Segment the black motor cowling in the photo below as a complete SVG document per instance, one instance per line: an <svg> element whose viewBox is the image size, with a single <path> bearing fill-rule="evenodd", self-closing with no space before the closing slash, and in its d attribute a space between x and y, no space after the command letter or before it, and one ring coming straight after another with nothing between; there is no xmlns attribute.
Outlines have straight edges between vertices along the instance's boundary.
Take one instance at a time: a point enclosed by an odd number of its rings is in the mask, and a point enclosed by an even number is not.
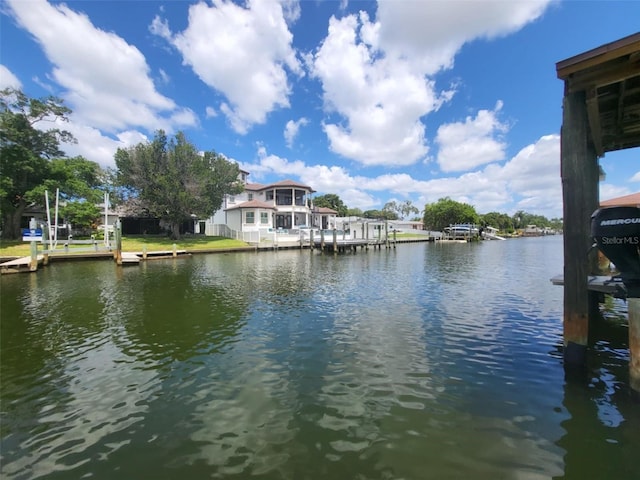
<svg viewBox="0 0 640 480"><path fill-rule="evenodd" d="M620 272L621 279L627 289L628 297L640 297L640 208L634 207L610 207L596 210L591 217L591 233L599 248L602 252L616 267Z"/></svg>

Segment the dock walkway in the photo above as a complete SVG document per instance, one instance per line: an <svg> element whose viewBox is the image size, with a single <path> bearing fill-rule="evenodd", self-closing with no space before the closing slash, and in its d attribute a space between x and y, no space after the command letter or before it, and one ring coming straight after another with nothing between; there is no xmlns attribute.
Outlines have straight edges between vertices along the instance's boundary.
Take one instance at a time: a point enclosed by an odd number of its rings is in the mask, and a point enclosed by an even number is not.
<svg viewBox="0 0 640 480"><path fill-rule="evenodd" d="M0 264L0 272L3 274L17 273L24 272L33 271L32 266L31 268L32 262L31 256L25 256L4 262ZM37 254L36 267L41 264L44 260L44 256L41 254Z"/></svg>

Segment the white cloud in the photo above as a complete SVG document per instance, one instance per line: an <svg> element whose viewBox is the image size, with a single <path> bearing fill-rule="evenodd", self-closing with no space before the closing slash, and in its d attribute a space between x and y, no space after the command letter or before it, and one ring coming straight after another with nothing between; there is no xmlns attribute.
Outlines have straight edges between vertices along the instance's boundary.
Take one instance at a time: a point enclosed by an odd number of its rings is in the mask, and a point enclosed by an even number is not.
<svg viewBox="0 0 640 480"><path fill-rule="evenodd" d="M213 107L209 106L207 106L205 110L206 116L206 118L212 118L217 117L217 113L215 109Z"/></svg>
<svg viewBox="0 0 640 480"><path fill-rule="evenodd" d="M560 173L560 136L555 134L541 137L537 142L524 148L502 168L497 177L507 182L509 191L519 198L516 203L516 210L524 210L530 213L537 213L552 212L554 217L562 217L562 191Z"/></svg>
<svg viewBox="0 0 640 480"><path fill-rule="evenodd" d="M452 66L456 54L464 44L479 38L491 38L513 32L540 17L550 2L546 0L523 2L441 2L419 1L404 2L381 0L378 4L376 22L371 22L366 12L337 19L331 18L327 37L312 57L306 57L313 75L321 80L325 105L328 111L337 114L338 119L326 120L324 127L331 149L336 153L366 165L405 166L426 158L429 149L425 137L426 127L422 119L453 97L454 90L438 91L432 77L437 72ZM473 147L482 149L483 157L475 157L476 166L500 157L501 144L485 134Z"/></svg>
<svg viewBox="0 0 640 480"><path fill-rule="evenodd" d="M133 130L124 131L117 134L115 138L109 137L104 135L97 129L71 121L64 123L59 123L58 127L62 129L67 130L73 134L77 141L75 144L61 144L60 147L69 157L82 156L91 161L98 163L104 168L115 168L114 154L118 148L127 148L148 140L147 136L137 131Z"/></svg>
<svg viewBox="0 0 640 480"><path fill-rule="evenodd" d="M417 207L422 209L426 203L433 203L444 197L473 205L480 214L495 211L512 214L519 209L530 213L544 215L549 218L562 216L562 195L560 177L560 139L558 135L542 136L535 144L527 146L502 166L496 163L486 165L484 169L459 176L425 180L416 179L405 173L379 175L374 177L353 176L342 166L308 165L299 160L293 161L268 153L263 146L259 146L256 163L242 163L242 168L250 172L256 180L272 174L282 178L297 178L321 193L336 193L350 207L363 209L378 208L381 201L374 196L378 193L396 195L404 199L412 200Z"/></svg>
<svg viewBox="0 0 640 480"><path fill-rule="evenodd" d="M444 99L435 92L435 84L421 75L413 73L409 64L399 60L393 63L388 62L375 47L376 26L370 22L366 13L361 13L359 17L352 15L339 19L331 18L327 36L313 58L312 74L321 80L326 108L345 119L346 123L326 121L324 126L332 151L366 165L380 165L399 166L411 164L424 157L428 151L425 139L425 128L419 118L437 109Z"/></svg>
<svg viewBox="0 0 640 480"><path fill-rule="evenodd" d="M73 110L73 120L113 133L132 127L140 127L150 131L160 128L170 131L180 127L197 125L197 119L193 112L176 106L174 102L157 91L149 74L149 68L144 57L140 51L115 34L96 28L86 15L73 11L64 4L52 5L43 0L24 1L8 0L15 19L39 42L48 58L54 65L51 79L67 90L64 97Z"/></svg>
<svg viewBox="0 0 640 480"><path fill-rule="evenodd" d="M599 186L599 199L602 201L620 197L628 195L634 193L634 192L625 187L622 187L606 183L601 183Z"/></svg>
<svg viewBox="0 0 640 480"><path fill-rule="evenodd" d="M504 160L506 145L501 137L507 130L507 126L498 120L497 115L503 104L499 101L494 111L480 110L475 118L467 117L464 122L459 122L443 125L438 128L437 135L435 140L439 147L437 159L440 169L444 172L466 171L488 163Z"/></svg>
<svg viewBox="0 0 640 480"><path fill-rule="evenodd" d="M640 182L640 171L638 171L630 178L630 182Z"/></svg>
<svg viewBox="0 0 640 480"><path fill-rule="evenodd" d="M388 56L396 58L409 58L423 74L431 75L444 68L451 68L455 55L465 43L481 38L489 39L509 34L538 19L553 0L506 1L502 0L467 1L412 1L378 0L377 19L379 26L379 44Z"/></svg>
<svg viewBox="0 0 640 480"><path fill-rule="evenodd" d="M22 89L22 85L19 79L4 65L0 64L0 89L11 88L18 89Z"/></svg>
<svg viewBox="0 0 640 480"><path fill-rule="evenodd" d="M284 136L287 147L290 148L292 147L293 143L299 132L300 127L308 124L308 120L303 117L296 121L289 120L285 127Z"/></svg>
<svg viewBox="0 0 640 480"><path fill-rule="evenodd" d="M266 120L267 114L277 108L289 106L290 87L286 69L297 74L303 73L292 45L293 37L285 21L296 19L300 13L296 2L287 1L282 3L269 1L248 0L246 8L223 0L214 0L210 6L204 2L189 6L189 24L183 32L172 34L166 21L156 17L150 28L152 32L166 39L182 54L184 63L190 66L203 82L224 94L228 101L221 104L219 108L228 118L234 130L244 135L254 124L263 124Z"/></svg>

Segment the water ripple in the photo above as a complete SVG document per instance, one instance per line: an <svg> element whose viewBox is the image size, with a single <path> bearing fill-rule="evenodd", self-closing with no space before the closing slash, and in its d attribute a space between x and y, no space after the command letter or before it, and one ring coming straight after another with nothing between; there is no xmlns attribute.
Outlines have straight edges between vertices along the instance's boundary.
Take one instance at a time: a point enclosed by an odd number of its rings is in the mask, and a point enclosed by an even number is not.
<svg viewBox="0 0 640 480"><path fill-rule="evenodd" d="M625 335L619 304L604 312L609 326L594 347L596 357L587 395L565 381L562 366L561 290L547 281L562 264L560 245L535 239L474 245L413 245L336 257L302 251L206 256L145 263L138 268L118 269L109 262L53 265L36 275L2 280L1 402L2 435L0 453L3 478L248 478L278 479L351 478L368 479L429 478L570 478L573 457L586 447L580 432L587 429L589 440L617 448L607 452L626 473L624 458L640 440L631 425L638 418L623 396L626 371ZM597 473L600 458L579 460Z"/></svg>

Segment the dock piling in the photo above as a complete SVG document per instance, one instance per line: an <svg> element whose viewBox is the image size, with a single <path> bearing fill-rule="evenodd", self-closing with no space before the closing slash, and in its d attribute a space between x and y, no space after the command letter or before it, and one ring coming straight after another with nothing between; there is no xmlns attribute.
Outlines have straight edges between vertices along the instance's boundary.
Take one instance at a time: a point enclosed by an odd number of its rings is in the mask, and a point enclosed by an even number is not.
<svg viewBox="0 0 640 480"><path fill-rule="evenodd" d="M629 343L629 351L630 355L629 362L629 372L631 393L636 399L640 400L640 298L630 298L628 300Z"/></svg>

